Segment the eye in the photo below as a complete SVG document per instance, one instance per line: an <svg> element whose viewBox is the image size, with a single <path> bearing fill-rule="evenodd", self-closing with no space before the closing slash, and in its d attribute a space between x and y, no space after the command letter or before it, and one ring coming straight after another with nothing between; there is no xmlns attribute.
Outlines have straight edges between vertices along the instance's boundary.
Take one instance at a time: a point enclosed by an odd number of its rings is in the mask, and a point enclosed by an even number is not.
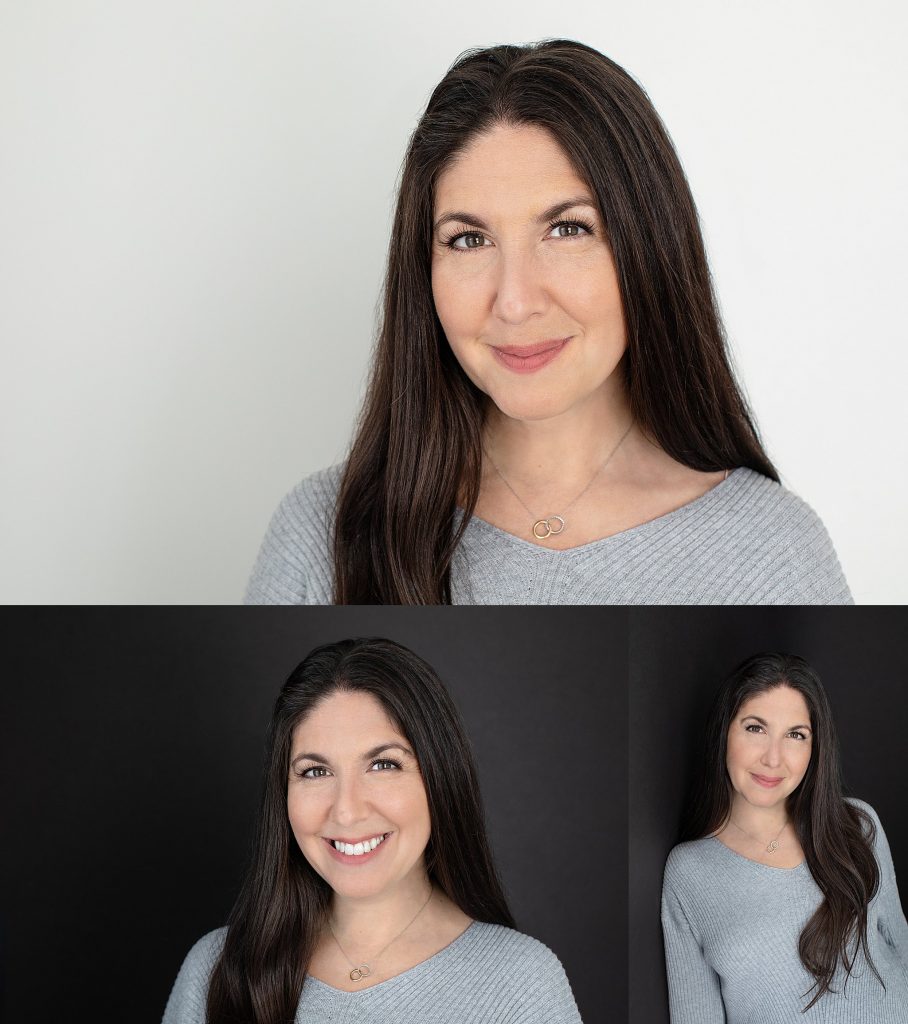
<svg viewBox="0 0 908 1024"><path fill-rule="evenodd" d="M370 770L375 770L386 771L394 769L400 769L401 765L400 763L392 759L379 759L372 762L371 761Z"/></svg>
<svg viewBox="0 0 908 1024"><path fill-rule="evenodd" d="M585 234L589 235L593 234L593 227L590 223L577 219L560 220L550 224L550 233L556 232L555 237L565 238L570 237L579 237Z"/></svg>
<svg viewBox="0 0 908 1024"><path fill-rule="evenodd" d="M806 741L808 737L805 733L796 730L789 733L789 736L801 741Z"/></svg>
<svg viewBox="0 0 908 1024"><path fill-rule="evenodd" d="M300 777L312 779L327 777L328 771L324 766L313 766L298 773Z"/></svg>
<svg viewBox="0 0 908 1024"><path fill-rule="evenodd" d="M483 247L487 241L484 235L478 232L461 232L446 240L444 243L449 248L460 251L464 251L470 249Z"/></svg>
<svg viewBox="0 0 908 1024"><path fill-rule="evenodd" d="M758 733L762 731L762 727L755 723L750 723L745 726L745 731L754 733Z"/></svg>

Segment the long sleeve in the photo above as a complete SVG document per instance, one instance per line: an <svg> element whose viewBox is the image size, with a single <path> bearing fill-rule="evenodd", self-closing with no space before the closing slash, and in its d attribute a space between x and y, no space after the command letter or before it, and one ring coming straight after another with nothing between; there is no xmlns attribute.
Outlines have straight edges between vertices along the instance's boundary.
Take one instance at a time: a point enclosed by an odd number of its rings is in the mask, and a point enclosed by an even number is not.
<svg viewBox="0 0 908 1024"><path fill-rule="evenodd" d="M895 951L904 969L908 972L908 926L900 899L890 848L884 831L878 817L873 813L876 828L875 853L880 870L879 911L878 928L884 941Z"/></svg>
<svg viewBox="0 0 908 1024"><path fill-rule="evenodd" d="M680 901L668 877L665 879L662 898L662 918L671 1020L671 1024L725 1024L726 1018L718 975L706 961L699 941L694 934Z"/></svg>

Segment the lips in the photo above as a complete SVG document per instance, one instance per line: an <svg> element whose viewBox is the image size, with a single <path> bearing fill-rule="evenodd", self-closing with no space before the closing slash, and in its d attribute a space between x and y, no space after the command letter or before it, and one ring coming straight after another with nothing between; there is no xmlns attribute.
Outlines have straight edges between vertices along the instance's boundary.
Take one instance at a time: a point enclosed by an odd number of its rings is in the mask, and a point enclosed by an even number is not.
<svg viewBox="0 0 908 1024"><path fill-rule="evenodd" d="M518 373L527 373L534 372L549 364L560 354L571 339L567 338L551 339L536 344L524 346L492 346L496 359L507 368Z"/></svg>
<svg viewBox="0 0 908 1024"><path fill-rule="evenodd" d="M755 782L765 788L773 788L779 785L784 779L784 777L770 777L761 775L754 773L750 773Z"/></svg>

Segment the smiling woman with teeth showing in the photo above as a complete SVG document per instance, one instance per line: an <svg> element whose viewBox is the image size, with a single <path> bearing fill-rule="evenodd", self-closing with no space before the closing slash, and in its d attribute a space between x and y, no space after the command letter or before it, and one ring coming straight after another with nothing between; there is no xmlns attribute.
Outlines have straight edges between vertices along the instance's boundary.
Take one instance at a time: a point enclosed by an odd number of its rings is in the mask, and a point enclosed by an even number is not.
<svg viewBox="0 0 908 1024"><path fill-rule="evenodd" d="M684 841L671 852L665 869L662 914L672 1024L787 1024L800 1018L820 1024L903 1024L908 1020L908 927L900 902L891 855L880 820L869 804L843 797L835 729L825 692L816 673L801 657L767 653L750 658L731 675L717 695L706 731L706 761L683 824Z"/></svg>
<svg viewBox="0 0 908 1024"><path fill-rule="evenodd" d="M273 517L246 590L246 603L315 604L752 604L851 603L850 594L826 529L808 505L782 487L731 368L694 201L672 142L643 89L627 72L593 48L567 39L521 46L503 45L464 53L436 87L409 142L390 239L383 309L369 387L346 462L311 475L284 498Z"/></svg>
<svg viewBox="0 0 908 1024"><path fill-rule="evenodd" d="M580 1024L580 1016L561 963L543 943L516 931L489 850L475 769L459 715L433 669L409 650L386 639L346 640L315 649L292 673L277 700L270 730L264 793L252 859L228 926L204 936L187 955L168 1001L163 1024L319 1024L337 1020L432 1021L441 1024Z"/></svg>

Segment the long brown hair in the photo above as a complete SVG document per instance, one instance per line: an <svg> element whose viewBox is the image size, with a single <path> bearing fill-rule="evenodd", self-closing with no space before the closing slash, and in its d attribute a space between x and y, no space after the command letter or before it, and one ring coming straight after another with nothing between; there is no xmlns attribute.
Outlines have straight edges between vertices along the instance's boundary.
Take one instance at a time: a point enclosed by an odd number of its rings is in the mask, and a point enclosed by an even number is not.
<svg viewBox="0 0 908 1024"><path fill-rule="evenodd" d="M715 834L728 822L731 806L731 785L725 765L729 728L745 702L756 695L784 685L802 694L809 711L813 740L809 764L801 783L787 798L787 811L798 836L808 868L824 898L800 934L798 946L799 958L815 980L805 1012L830 990L839 961L849 976L861 949L876 977L882 982L870 956L867 938L868 904L879 888L879 869L873 849L875 826L868 814L844 799L837 734L827 696L817 673L802 657L768 652L748 658L723 683L715 699L701 747L705 752L705 763L691 794L682 825L681 841L692 840Z"/></svg>
<svg viewBox="0 0 908 1024"><path fill-rule="evenodd" d="M435 310L430 283L435 184L452 159L479 134L499 124L541 126L557 140L596 199L617 270L627 335L623 371L631 410L638 426L676 460L697 470L712 471L744 466L778 480L731 370L694 202L673 145L646 93L622 68L592 48L570 40L553 40L525 46L502 45L463 54L435 89L409 143L403 167L387 265L382 319L369 387L340 488L334 531L335 603L449 604L451 560L477 502L481 465L480 437L486 400L454 359ZM458 521L458 497L465 511Z"/></svg>
<svg viewBox="0 0 908 1024"><path fill-rule="evenodd" d="M495 869L485 827L479 788L471 752L456 708L432 667L408 649L387 639L350 639L316 648L291 674L277 698L269 732L262 797L251 857L241 890L231 913L225 943L212 974L207 999L207 1024L283 1024L294 1019L310 961L330 911L332 891L302 855L289 826L286 799L293 729L325 698L334 692L356 691L376 697L412 746L424 781L432 830L424 855L428 877L467 915L479 921L515 927Z"/></svg>

